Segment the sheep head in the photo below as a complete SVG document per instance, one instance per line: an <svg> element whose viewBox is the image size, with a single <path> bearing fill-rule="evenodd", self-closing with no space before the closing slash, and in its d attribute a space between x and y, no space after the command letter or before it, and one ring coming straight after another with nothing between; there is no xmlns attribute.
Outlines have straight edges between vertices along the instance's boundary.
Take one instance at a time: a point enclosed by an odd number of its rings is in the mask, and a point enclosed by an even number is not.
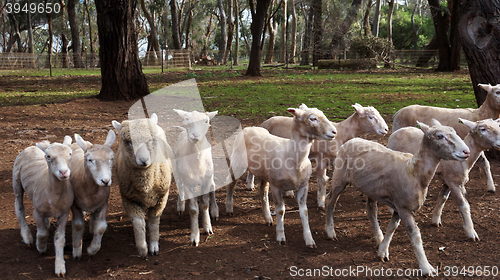
<svg viewBox="0 0 500 280"><path fill-rule="evenodd" d="M45 158L47 162L48 167L51 173L59 180L68 180L70 176L70 172L69 163L72 154L72 150L70 146L72 140L70 136L65 136L63 144L59 143L53 143L51 144L47 141L43 141L35 144L36 146L42 150L45 154Z"/></svg>

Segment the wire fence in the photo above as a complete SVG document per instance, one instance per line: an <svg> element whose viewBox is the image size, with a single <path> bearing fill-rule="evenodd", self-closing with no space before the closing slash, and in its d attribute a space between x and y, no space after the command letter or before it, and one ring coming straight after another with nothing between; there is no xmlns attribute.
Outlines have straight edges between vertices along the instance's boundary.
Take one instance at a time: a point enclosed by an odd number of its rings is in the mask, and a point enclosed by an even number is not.
<svg viewBox="0 0 500 280"><path fill-rule="evenodd" d="M208 51L178 50L162 50L157 52L144 52L140 53L140 59L143 67L148 68L161 68L162 71L169 69L199 69L208 66L224 65L231 69L236 59L234 52L230 52L223 57L219 57L218 50ZM0 53L0 70L40 69L57 68L75 68L75 58L73 54L69 53L40 54L18 53L10 52L8 53ZM438 61L437 51L409 50L398 50L391 54L389 64L392 66L431 68L437 67ZM302 65L312 65L312 51L302 51L292 56L285 51L281 50L268 51L264 50L261 56L263 67L278 67L280 66L291 67ZM100 68L100 63L98 53L82 53L80 57L80 68ZM337 52L333 60L342 60L365 59L357 52L345 50ZM248 62L248 54L246 50L243 50L238 53L238 59L239 65L246 66ZM389 62L378 59L375 63L377 67L387 66ZM466 58L462 55L461 67L467 67Z"/></svg>

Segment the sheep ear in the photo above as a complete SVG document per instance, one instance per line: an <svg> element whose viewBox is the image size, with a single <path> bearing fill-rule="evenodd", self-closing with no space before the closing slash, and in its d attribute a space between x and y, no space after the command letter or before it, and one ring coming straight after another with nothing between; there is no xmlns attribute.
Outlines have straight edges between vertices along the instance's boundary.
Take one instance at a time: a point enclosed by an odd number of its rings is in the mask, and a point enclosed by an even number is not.
<svg viewBox="0 0 500 280"><path fill-rule="evenodd" d="M158 115L157 117L156 113L153 113L150 117L149 119L155 124L159 123L158 122Z"/></svg>
<svg viewBox="0 0 500 280"><path fill-rule="evenodd" d="M304 112L304 110L293 108L289 108L286 110L296 117L300 119L302 116Z"/></svg>
<svg viewBox="0 0 500 280"><path fill-rule="evenodd" d="M113 127L117 130L120 131L121 127L121 124L118 122L114 120L112 122Z"/></svg>
<svg viewBox="0 0 500 280"><path fill-rule="evenodd" d="M365 112L365 111L364 107L357 103L356 103L353 105L352 106L355 110L357 114L361 117L363 117Z"/></svg>
<svg viewBox="0 0 500 280"><path fill-rule="evenodd" d="M490 84L478 84L478 86L482 88L488 92L489 93L491 91L492 87Z"/></svg>
<svg viewBox="0 0 500 280"><path fill-rule="evenodd" d="M41 142L37 142L36 145L38 148L45 152L45 150L49 145L50 147L50 142L47 140L45 140Z"/></svg>
<svg viewBox="0 0 500 280"><path fill-rule="evenodd" d="M79 135L78 134L74 134L75 141L85 153L88 148L83 138Z"/></svg>
<svg viewBox="0 0 500 280"><path fill-rule="evenodd" d="M442 126L442 124L437 120L433 118L431 121L431 126Z"/></svg>
<svg viewBox="0 0 500 280"><path fill-rule="evenodd" d="M66 135L64 138L63 143L63 145L69 145L67 146L71 145L72 141L72 138L70 136Z"/></svg>
<svg viewBox="0 0 500 280"><path fill-rule="evenodd" d="M430 127L424 123L417 121L417 128L421 129L424 133L425 134L427 135L429 131Z"/></svg>
<svg viewBox="0 0 500 280"><path fill-rule="evenodd" d="M174 109L174 110L178 115L184 119L188 113L189 112L178 109Z"/></svg>
<svg viewBox="0 0 500 280"><path fill-rule="evenodd" d="M111 147L112 147L116 139L116 135L114 131L112 130L111 129L108 133L106 140L106 143L105 141L104 146Z"/></svg>
<svg viewBox="0 0 500 280"><path fill-rule="evenodd" d="M466 119L459 118L459 123L463 124L470 128L472 130L476 128L478 124L475 122L470 121Z"/></svg>
<svg viewBox="0 0 500 280"><path fill-rule="evenodd" d="M303 102L299 107L299 109L304 110L308 109L308 108Z"/></svg>
<svg viewBox="0 0 500 280"><path fill-rule="evenodd" d="M205 114L209 117L210 121L213 117L215 117L216 114L217 116L218 111L214 111L212 112L208 112Z"/></svg>

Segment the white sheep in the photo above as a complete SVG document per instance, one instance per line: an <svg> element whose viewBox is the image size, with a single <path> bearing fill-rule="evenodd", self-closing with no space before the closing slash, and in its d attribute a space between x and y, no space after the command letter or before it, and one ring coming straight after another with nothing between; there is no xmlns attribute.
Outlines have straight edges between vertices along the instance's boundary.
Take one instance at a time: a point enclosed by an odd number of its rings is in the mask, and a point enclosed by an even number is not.
<svg viewBox="0 0 500 280"><path fill-rule="evenodd" d="M44 141L23 150L16 158L13 169L13 190L15 197L15 206L16 216L20 225L21 235L25 243L31 246L33 242L33 236L26 222L23 198L25 192L34 205L33 217L37 226L36 242L37 250L41 253L46 252L51 217L57 219L57 228L54 235L55 259L55 274L60 277L66 274L64 255L65 235L65 230L74 196L73 190L69 179L71 174L69 164L72 153L70 146L72 137L65 136L63 144Z"/></svg>
<svg viewBox="0 0 500 280"><path fill-rule="evenodd" d="M160 217L167 203L171 180L172 172L171 159L173 155L162 128L157 125L158 117L153 113L149 119L143 119L127 120L122 122L112 121L113 127L119 131L120 141L115 161L117 178L121 194L123 207L126 213L131 219L134 231L135 241L140 256L146 258L148 251L146 239L146 217L149 234L149 251L151 255L159 255L159 231Z"/></svg>
<svg viewBox="0 0 500 280"><path fill-rule="evenodd" d="M382 261L389 260L389 244L398 225L401 220L409 236L420 267L424 275L434 275L436 271L429 263L423 248L420 232L414 219L414 212L420 208L425 200L429 184L441 159L450 160L465 160L470 154L469 148L456 133L453 128L441 125L436 121L432 121L432 128L422 123L418 123L425 136L418 152L414 155L391 150L375 142L357 138L348 141L341 147L335 162L335 168L332 178L332 189L327 198L326 217L326 231L329 238L336 239L333 220L333 212L340 194L348 184L352 184L368 197L367 206L367 212L373 231L376 243L379 247L378 256ZM384 237L377 220L377 201L383 202L395 210Z"/></svg>
<svg viewBox="0 0 500 280"><path fill-rule="evenodd" d="M325 207L326 186L329 178L326 174L327 168L330 164L334 162L336 156L341 145L352 138L357 137L365 133L372 133L380 135L385 135L388 131L388 127L385 121L378 111L373 106L364 107L357 103L351 106L356 110L350 117L339 123L333 123L337 130L337 135L335 139L331 140L315 140L312 145L309 157L315 159L316 163L317 183L318 187L317 192L318 207L323 208ZM276 116L269 119L262 123L261 127L265 128L272 134L281 137L290 138L291 134L291 129L293 118L289 117ZM247 188L253 189L253 176L249 172L247 180Z"/></svg>
<svg viewBox="0 0 500 280"><path fill-rule="evenodd" d="M242 170L244 166L248 166L248 170L258 178L263 180L260 190L260 194L265 221L268 225L272 225L272 219L269 207L268 195L269 185L274 199L277 218L277 241L285 244L284 223L285 206L282 195L282 191L293 190L297 191L297 197L305 242L308 247L316 247L309 228L307 205L308 182L312 172L311 163L308 157L313 139L333 139L336 134L336 128L324 115L321 111L315 108L308 108L304 105L301 109L289 108L288 110L293 116L292 135L290 139L281 138L270 134L266 129L259 127L247 127L236 137L231 158L231 170ZM226 210L229 214L233 212L233 197L234 184L230 184L227 191Z"/></svg>
<svg viewBox="0 0 500 280"><path fill-rule="evenodd" d="M394 132L403 127L408 127L415 126L417 120L428 124L432 119L436 119L444 125L450 126L454 128L459 136L463 138L469 133L468 127L458 124L458 118L466 119L474 122L480 120L491 118L496 119L500 117L500 84L494 86L483 84L477 84L482 88L487 91L486 101L477 109L463 108L452 109L428 106L414 105L408 106L401 109L394 115L393 126L392 131ZM487 191L495 193L495 185L491 173L489 162L482 152L480 163L486 174L487 180Z"/></svg>
<svg viewBox="0 0 500 280"><path fill-rule="evenodd" d="M70 163L71 173L70 180L73 187L74 195L74 202L71 208L72 212L72 219L73 259L80 259L82 254L82 241L85 224L83 217L85 211L91 213L89 226L90 231L93 235L92 243L87 249L88 255L94 255L100 250L102 237L107 228L106 217L108 209L108 200L110 192L112 169L114 158L114 153L111 148L116 139L116 135L114 131L110 130L107 135L107 139L103 145L90 143L77 134L74 135L76 143L72 144L73 154Z"/></svg>
<svg viewBox="0 0 500 280"><path fill-rule="evenodd" d="M439 179L443 182L443 187L438 197L438 200L433 212L432 223L436 226L441 226L441 216L444 205L451 192L451 194L457 205L463 219L463 225L467 238L474 240L480 240L475 230L472 222L469 204L464 196L466 192L465 185L469 179L468 174L482 151L492 148L500 148L500 128L499 124L500 120L495 120L489 119L473 122L463 119L459 119L463 124L469 128L470 133L463 139L471 151L470 157L465 162L460 162L452 160L441 161L436 171L435 177ZM390 136L387 147L393 150L415 154L420 146L423 136L423 132L417 128L411 127L406 127L398 130Z"/></svg>
<svg viewBox="0 0 500 280"><path fill-rule="evenodd" d="M212 216L218 218L218 209L215 197L214 166L212 158L211 146L206 137L210 125L210 121L218 112L202 113L196 111L188 112L181 110L175 110L183 119L183 130L179 135L174 151L175 160L174 169L174 176L179 192L178 211L183 212L185 207L185 199L189 197L189 202L191 225L191 245L198 246L200 239L200 234L198 221L199 211L198 201L199 199L202 215L202 225L205 232L210 235L213 234L209 211L209 200Z"/></svg>

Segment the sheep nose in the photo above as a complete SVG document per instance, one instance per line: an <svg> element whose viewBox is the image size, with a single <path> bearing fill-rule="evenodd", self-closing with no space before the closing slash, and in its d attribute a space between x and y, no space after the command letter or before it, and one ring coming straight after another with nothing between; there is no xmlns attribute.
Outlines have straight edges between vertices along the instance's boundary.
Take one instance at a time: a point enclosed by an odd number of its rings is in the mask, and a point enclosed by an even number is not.
<svg viewBox="0 0 500 280"><path fill-rule="evenodd" d="M470 151L468 150L464 150L463 152L467 158L468 157L470 156Z"/></svg>
<svg viewBox="0 0 500 280"><path fill-rule="evenodd" d="M104 186L108 186L109 182L109 179L102 179L101 182Z"/></svg>
<svg viewBox="0 0 500 280"><path fill-rule="evenodd" d="M59 171L60 174L62 178L67 178L69 173L69 171L67 170L63 170L65 171Z"/></svg>

